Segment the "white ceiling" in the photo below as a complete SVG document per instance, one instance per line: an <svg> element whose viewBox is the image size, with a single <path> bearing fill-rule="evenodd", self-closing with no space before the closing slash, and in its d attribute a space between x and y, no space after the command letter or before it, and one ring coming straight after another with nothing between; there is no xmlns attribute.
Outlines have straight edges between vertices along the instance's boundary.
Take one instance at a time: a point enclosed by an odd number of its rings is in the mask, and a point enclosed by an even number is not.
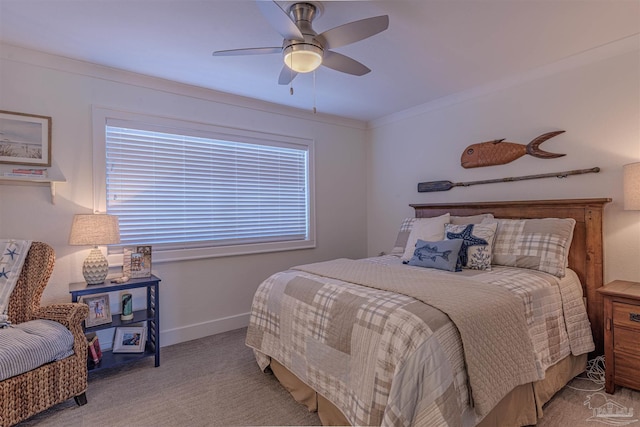
<svg viewBox="0 0 640 427"><path fill-rule="evenodd" d="M386 14L390 17L389 30L370 38L335 50L369 66L373 72L361 77L355 77L322 67L316 72L315 101L319 112L364 120L370 120L432 101L436 99L515 76L591 49L640 33L640 0L387 0L383 1L324 1L324 13L313 24L318 33L355 20ZM5 43L216 90L309 110L314 106L313 74L301 74L293 81L294 95L289 95L289 87L276 84L283 63L279 54L238 57L211 57L214 50L281 45L282 38L267 22L252 0L0 0L0 40ZM278 2L284 7L291 2Z"/></svg>

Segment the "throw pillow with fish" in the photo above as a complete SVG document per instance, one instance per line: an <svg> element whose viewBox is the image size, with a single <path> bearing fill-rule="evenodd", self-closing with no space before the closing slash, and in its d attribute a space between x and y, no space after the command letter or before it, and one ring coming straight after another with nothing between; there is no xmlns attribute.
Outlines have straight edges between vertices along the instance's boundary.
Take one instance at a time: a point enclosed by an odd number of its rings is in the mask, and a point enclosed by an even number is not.
<svg viewBox="0 0 640 427"><path fill-rule="evenodd" d="M403 263L413 266L439 269L449 271L461 271L461 266L459 263L459 256L463 243L463 239L453 239L434 242L424 241L418 238L412 258L408 261L403 261Z"/></svg>
<svg viewBox="0 0 640 427"><path fill-rule="evenodd" d="M566 155L543 151L539 147L543 142L566 131L561 130L543 134L539 136L526 145L517 143L509 142L501 139L474 144L467 147L464 151L461 157L461 165L465 168L470 168L506 164L511 162L527 154L537 158L546 159L561 157Z"/></svg>

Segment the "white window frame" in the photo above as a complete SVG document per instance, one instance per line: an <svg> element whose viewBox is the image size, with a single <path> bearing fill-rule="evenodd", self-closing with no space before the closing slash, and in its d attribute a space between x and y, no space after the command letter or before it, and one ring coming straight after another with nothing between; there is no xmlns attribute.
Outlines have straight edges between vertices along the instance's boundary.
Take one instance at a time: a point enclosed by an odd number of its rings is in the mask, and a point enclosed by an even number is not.
<svg viewBox="0 0 640 427"><path fill-rule="evenodd" d="M164 128L169 131L184 130L185 134L202 135L216 139L243 142L263 142L276 145L280 144L306 147L308 155L308 212L307 216L308 226L308 238L303 240L240 244L235 245L203 247L186 243L183 247L176 249L162 249L162 246L153 249L153 263L162 262L259 253L316 248L315 223L315 204L314 141L310 139L267 133L171 118L161 117L101 107L92 106L93 135L94 212L107 212L106 189L106 128L108 120L114 120L147 125L152 128ZM122 247L110 246L108 258L111 265L118 265L122 263Z"/></svg>

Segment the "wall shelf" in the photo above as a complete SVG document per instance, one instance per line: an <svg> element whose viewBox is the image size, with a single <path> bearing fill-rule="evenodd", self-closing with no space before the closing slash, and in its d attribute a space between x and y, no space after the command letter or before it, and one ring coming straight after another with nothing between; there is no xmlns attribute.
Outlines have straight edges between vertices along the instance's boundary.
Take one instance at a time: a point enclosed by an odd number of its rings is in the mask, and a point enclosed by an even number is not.
<svg viewBox="0 0 640 427"><path fill-rule="evenodd" d="M56 164L53 162L51 167L26 166L16 165L0 165L0 183L5 184L24 184L47 185L50 187L51 197L51 203L55 205L56 184L61 183L65 183L66 179ZM46 171L46 176L32 175L19 175L11 173L15 169L42 169Z"/></svg>

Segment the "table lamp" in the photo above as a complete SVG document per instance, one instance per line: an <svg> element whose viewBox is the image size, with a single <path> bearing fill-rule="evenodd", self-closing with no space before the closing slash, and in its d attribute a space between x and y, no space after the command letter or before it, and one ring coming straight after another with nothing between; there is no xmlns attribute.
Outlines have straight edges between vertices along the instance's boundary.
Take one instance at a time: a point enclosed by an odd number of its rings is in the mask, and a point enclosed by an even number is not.
<svg viewBox="0 0 640 427"><path fill-rule="evenodd" d="M69 245L91 245L93 248L83 263L83 275L88 285L99 284L104 282L108 273L108 262L97 245L103 245L116 244L120 243L119 225L117 216L105 214L78 214L74 216L69 239Z"/></svg>
<svg viewBox="0 0 640 427"><path fill-rule="evenodd" d="M640 210L640 162L628 164L623 166L623 181L624 203L624 210Z"/></svg>

